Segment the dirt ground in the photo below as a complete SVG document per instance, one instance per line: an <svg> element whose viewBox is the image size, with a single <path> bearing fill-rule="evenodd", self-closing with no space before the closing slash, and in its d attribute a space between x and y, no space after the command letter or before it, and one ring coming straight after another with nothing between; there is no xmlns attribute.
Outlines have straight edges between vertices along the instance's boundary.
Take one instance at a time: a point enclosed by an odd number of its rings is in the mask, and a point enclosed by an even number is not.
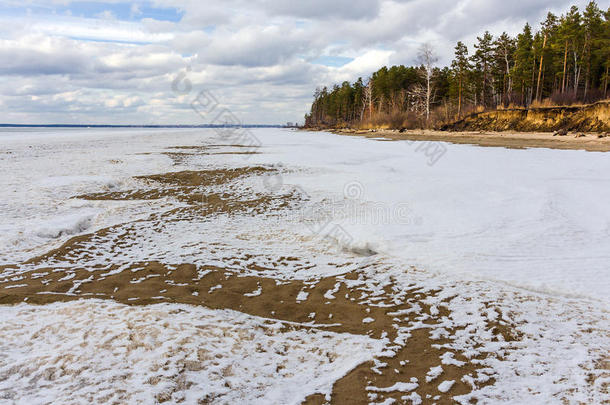
<svg viewBox="0 0 610 405"><path fill-rule="evenodd" d="M572 133L562 136L547 132L529 133L507 132L458 132L423 130L409 130L402 132L395 130L377 130L373 131L363 130L337 130L332 132L342 135L359 136L391 141L401 140L422 141L438 141L459 144L469 144L488 147L502 147L514 149L541 148L595 151L602 152L610 151L610 135L601 137L596 133Z"/></svg>

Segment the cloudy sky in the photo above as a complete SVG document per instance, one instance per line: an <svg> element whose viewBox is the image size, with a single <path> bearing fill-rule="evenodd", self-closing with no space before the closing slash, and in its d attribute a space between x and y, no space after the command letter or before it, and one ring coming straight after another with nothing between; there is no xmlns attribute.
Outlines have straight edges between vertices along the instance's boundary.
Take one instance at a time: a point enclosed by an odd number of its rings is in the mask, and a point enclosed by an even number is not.
<svg viewBox="0 0 610 405"><path fill-rule="evenodd" d="M316 87L366 76L385 64L413 64L417 48L424 42L432 43L440 57L439 64L449 64L456 41L461 40L469 44L486 29L496 34L506 31L515 35L527 20L537 27L549 9L562 14L572 3L583 7L586 1L540 0L517 1L497 0L265 0L173 0L88 2L64 0L0 0L0 123L170 124L201 124L211 118L199 116L189 106L200 90L209 91L243 122L269 124L302 121Z"/></svg>

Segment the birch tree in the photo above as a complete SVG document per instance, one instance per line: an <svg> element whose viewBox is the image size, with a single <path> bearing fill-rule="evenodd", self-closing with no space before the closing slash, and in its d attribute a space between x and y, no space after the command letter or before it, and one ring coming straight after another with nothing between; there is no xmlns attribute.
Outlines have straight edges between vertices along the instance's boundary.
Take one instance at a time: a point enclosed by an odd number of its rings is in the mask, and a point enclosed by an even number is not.
<svg viewBox="0 0 610 405"><path fill-rule="evenodd" d="M434 71L434 65L439 60L430 43L425 43L420 46L417 59L419 64L423 67L424 76L426 84L426 94L425 98L426 112L426 121L429 121L431 97L432 93L432 83Z"/></svg>

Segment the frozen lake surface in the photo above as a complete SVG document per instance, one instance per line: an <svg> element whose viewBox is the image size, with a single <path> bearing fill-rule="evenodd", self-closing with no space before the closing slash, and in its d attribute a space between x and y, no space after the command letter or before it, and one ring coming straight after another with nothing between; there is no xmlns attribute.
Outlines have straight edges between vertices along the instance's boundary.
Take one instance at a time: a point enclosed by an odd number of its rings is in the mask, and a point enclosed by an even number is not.
<svg viewBox="0 0 610 405"><path fill-rule="evenodd" d="M518 150L447 144L442 155L433 165L419 143L374 141L362 138L276 129L260 129L253 132L262 145L254 155L213 155L200 162L201 166L280 164L289 169L303 169L270 179L266 187L299 187L330 211L332 223L340 225L347 235L339 241L359 250L371 250L429 272L496 281L544 293L597 300L605 307L610 303L610 192L610 160L606 153L541 149ZM216 135L213 130L75 129L0 133L0 185L3 191L0 219L1 239L0 264L18 262L70 236L147 214L162 207L166 201L118 203L83 202L69 198L86 192L127 188L132 176L176 170L167 156L153 153L175 145L195 145L208 142Z"/></svg>
<svg viewBox="0 0 610 405"><path fill-rule="evenodd" d="M429 330L430 342L447 338L446 352L428 372L440 396L458 385L497 381L454 400L533 403L567 402L600 403L607 399L608 370L599 370L608 354L610 270L610 160L606 153L541 149L518 150L438 143L376 140L325 133L269 129L251 130L258 147L243 149L211 129L24 129L0 131L0 267L0 296L38 285L20 305L2 307L0 377L0 396L42 402L70 398L75 402L116 400L147 403L160 398L189 401L199 398L222 398L233 401L298 403L315 392L329 396L335 382L360 363L394 356L410 344L413 331ZM283 286L300 282L304 286L292 299L299 309L320 299L320 309L331 308L341 285L352 286L359 299L344 299L363 324L347 333L326 332L339 317L322 319L313 311L290 332L287 319L273 314L202 307L198 297L224 289L220 283L192 293L192 306L162 295L171 288L194 288L213 268L220 273L259 278L243 297L273 301ZM137 177L184 171L209 174L247 166L259 168L259 174L240 177L240 181L187 187L162 188ZM202 198L202 212L186 196L224 192L236 201L263 201L270 195L288 203L226 214L201 214L210 202ZM136 290L157 277L167 277L154 294L158 304L131 306L136 294L123 302L112 295L126 284ZM449 368L467 360L482 368L481 380L444 380ZM135 190L168 192L153 198L81 198L88 193L119 195ZM427 374L396 384L415 403ZM29 305L26 299L62 295L115 300L85 300ZM114 277L123 282L111 294L81 292L80 286L99 287ZM197 277L176 283L170 274L181 265L192 266ZM83 241L58 255L44 254L82 234ZM314 295L316 283L350 274L357 278L336 279L325 293ZM371 309L388 322L375 339L370 330L380 330ZM412 306L385 314L382 309L394 305ZM371 387L376 395L391 395L386 387ZM412 288L421 292L417 299L405 297ZM506 339L497 336L499 327L511 332ZM114 389L119 378L131 390ZM464 361L452 359L455 351ZM157 274L146 264L155 263ZM386 331L397 335L391 342Z"/></svg>

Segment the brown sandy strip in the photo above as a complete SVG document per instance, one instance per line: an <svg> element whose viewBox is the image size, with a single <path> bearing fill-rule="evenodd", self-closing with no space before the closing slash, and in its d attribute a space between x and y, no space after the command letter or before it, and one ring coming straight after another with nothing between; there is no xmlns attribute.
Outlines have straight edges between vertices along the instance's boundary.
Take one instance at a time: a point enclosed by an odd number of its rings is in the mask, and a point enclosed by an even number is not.
<svg viewBox="0 0 610 405"><path fill-rule="evenodd" d="M251 194L247 196L236 195L236 190L227 189L229 183L248 176L257 176L274 173L274 170L262 167L244 167L240 168L174 172L155 175L134 177L150 187L129 190L84 194L74 198L89 200L150 200L170 197L189 204L189 209L198 215L202 214L202 210L211 213L219 212L230 213L242 212L246 209L253 209L258 207L257 212L264 212L272 201L284 200L280 207L287 207L287 200L296 196L292 194L282 195L257 195L253 199ZM221 185L226 187L226 192L207 192L205 187Z"/></svg>
<svg viewBox="0 0 610 405"><path fill-rule="evenodd" d="M526 133L504 132L455 132L424 130L411 130L401 133L395 130L385 130L381 129L374 132L362 130L334 130L330 132L342 135L359 136L370 138L379 138L390 141L406 140L415 141L430 141L435 142L439 141L460 144L468 144L489 147L501 147L513 149L540 148L571 150L581 150L603 152L610 152L610 135L599 139L597 134L585 134L581 137L577 137L575 133L564 136L555 136L551 133Z"/></svg>
<svg viewBox="0 0 610 405"><path fill-rule="evenodd" d="M241 145L229 144L225 145L219 144L214 144L210 145L201 145L179 146L168 148L170 150L162 153L172 159L175 165L180 165L187 164L189 159L194 156L219 155L246 155L259 154L253 148L245 145ZM214 151L220 148L247 148L247 150L228 151L224 150L220 151Z"/></svg>
<svg viewBox="0 0 610 405"><path fill-rule="evenodd" d="M174 161L174 165L181 165L187 163L189 158L193 156L200 155L251 155L256 154L259 152L249 151L243 152L219 152L201 153L179 152L163 152L163 154L169 157Z"/></svg>
<svg viewBox="0 0 610 405"><path fill-rule="evenodd" d="M250 145L236 144L207 144L203 145L185 145L173 146L167 149L179 149L194 150L203 151L211 149L220 148L246 148L250 149L254 148Z"/></svg>

